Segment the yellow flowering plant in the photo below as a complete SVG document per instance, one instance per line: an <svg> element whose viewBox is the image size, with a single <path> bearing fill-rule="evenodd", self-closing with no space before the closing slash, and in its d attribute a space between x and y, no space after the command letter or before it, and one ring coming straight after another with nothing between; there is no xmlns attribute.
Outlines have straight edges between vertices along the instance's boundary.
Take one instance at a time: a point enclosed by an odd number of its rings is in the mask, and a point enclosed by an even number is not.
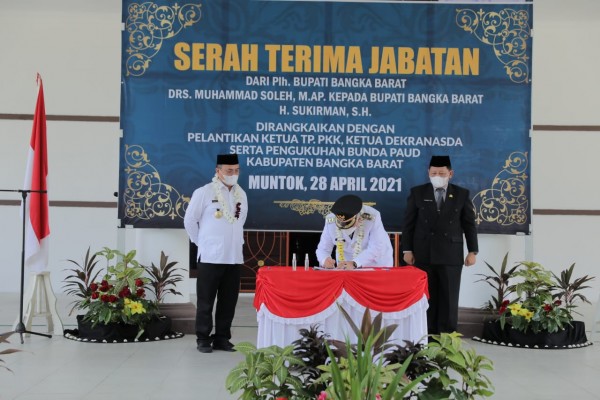
<svg viewBox="0 0 600 400"><path fill-rule="evenodd" d="M126 254L105 247L104 249L96 253L91 261L95 261L91 267L96 267L96 256L104 257L106 261L106 271L100 280L98 272L87 270L86 275L94 277L81 282L77 280L82 280L80 276L71 276L69 283L72 287L71 291L78 291L81 295L74 308L86 310L83 320L92 324L92 328L99 324L121 323L138 327L137 338L143 333L146 326L151 320L160 315L157 301L146 299L146 285L151 283L149 279L143 276L146 269L135 260L136 251L133 250Z"/></svg>
<svg viewBox="0 0 600 400"><path fill-rule="evenodd" d="M577 298L585 302L589 302L584 296L577 292L588 287L583 284L594 278L587 276L571 281L574 265L562 272L560 277L543 268L539 263L531 262L520 262L517 269L511 272L510 279L520 279L518 283L507 286L507 292L516 294L517 298L513 300L503 299L498 306L499 321L503 330L508 323L514 329L525 333L529 331L534 333L545 332L553 333L562 330L573 321L573 299ZM504 284L508 285L508 278Z"/></svg>
<svg viewBox="0 0 600 400"><path fill-rule="evenodd" d="M564 329L566 325L569 325L573 319L572 315L567 308L562 306L562 302L557 299L553 301L541 298L531 298L521 302L516 302L510 303L507 299L499 311L501 327L503 330L507 322L516 330L524 332L530 331L537 333L544 331L552 333Z"/></svg>

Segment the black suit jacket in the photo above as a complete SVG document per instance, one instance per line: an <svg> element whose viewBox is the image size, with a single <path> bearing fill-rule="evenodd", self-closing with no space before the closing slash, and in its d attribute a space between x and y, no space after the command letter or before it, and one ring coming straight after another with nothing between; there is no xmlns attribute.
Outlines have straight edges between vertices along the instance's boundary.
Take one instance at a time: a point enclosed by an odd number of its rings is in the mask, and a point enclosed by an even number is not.
<svg viewBox="0 0 600 400"><path fill-rule="evenodd" d="M413 187L408 198L401 243L401 251L413 251L416 266L437 265L463 265L465 257L463 249L465 240L469 252L478 252L478 246L474 207L470 199L469 190L449 183L446 195L445 201L439 213L437 211L433 187L430 183Z"/></svg>

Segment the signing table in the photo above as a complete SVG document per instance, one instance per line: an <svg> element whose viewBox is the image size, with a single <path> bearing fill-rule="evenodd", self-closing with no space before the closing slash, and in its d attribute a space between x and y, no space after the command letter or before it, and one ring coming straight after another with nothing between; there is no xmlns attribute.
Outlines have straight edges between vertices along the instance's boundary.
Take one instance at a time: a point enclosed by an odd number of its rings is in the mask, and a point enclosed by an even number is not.
<svg viewBox="0 0 600 400"><path fill-rule="evenodd" d="M337 307L339 303L352 318L356 325L360 326L365 307L370 308L372 317L382 311L383 315L383 325L398 324L397 328L390 339L392 343L404 345L404 340L426 343L427 323L426 312L428 305L427 278L426 273L414 267L388 268L370 268L344 271L336 270L306 270L299 268L294 272L291 267L263 267L258 270L254 305L257 311L258 327L257 348L273 345L284 347L300 337L299 330L319 323L319 329L334 339L345 340L346 336L353 342L357 338Z"/></svg>

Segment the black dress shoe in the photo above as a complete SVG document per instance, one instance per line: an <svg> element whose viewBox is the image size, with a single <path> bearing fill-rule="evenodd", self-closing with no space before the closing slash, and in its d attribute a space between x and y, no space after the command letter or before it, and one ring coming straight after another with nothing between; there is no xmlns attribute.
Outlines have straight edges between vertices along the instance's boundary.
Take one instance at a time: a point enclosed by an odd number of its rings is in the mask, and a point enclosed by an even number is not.
<svg viewBox="0 0 600 400"><path fill-rule="evenodd" d="M210 343L198 343L197 348L198 351L202 353L212 353L213 349L213 348Z"/></svg>
<svg viewBox="0 0 600 400"><path fill-rule="evenodd" d="M230 352L235 352L234 346L231 342L227 341L223 341L225 342L213 342L212 349L216 350L220 350Z"/></svg>

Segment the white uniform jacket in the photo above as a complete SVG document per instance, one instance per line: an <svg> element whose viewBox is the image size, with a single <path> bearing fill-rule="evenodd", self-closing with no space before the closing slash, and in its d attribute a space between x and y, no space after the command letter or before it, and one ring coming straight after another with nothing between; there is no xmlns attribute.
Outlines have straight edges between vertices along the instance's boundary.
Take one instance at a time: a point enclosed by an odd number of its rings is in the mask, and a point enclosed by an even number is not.
<svg viewBox="0 0 600 400"><path fill-rule="evenodd" d="M393 267L393 251L390 239L382 224L380 213L370 206L363 205L360 221L356 223L356 228L350 238L349 230L338 229L335 222L336 218L333 213L327 214L325 224L316 253L320 266L331 254L340 238L344 246L344 255L345 261L355 261L358 267L367 267L371 266L388 267ZM360 250L354 258L357 247L355 246L360 246ZM336 261L338 257L336 249Z"/></svg>
<svg viewBox="0 0 600 400"><path fill-rule="evenodd" d="M186 211L184 219L184 226L189 236L190 240L198 246L198 260L205 263L226 264L243 264L243 227L247 217L248 205L246 193L236 184L231 191L220 181L216 183L212 182L195 190ZM216 187L220 190L224 204L220 203L215 191ZM239 203L239 216L235 219L237 203ZM216 218L220 214L220 218Z"/></svg>

